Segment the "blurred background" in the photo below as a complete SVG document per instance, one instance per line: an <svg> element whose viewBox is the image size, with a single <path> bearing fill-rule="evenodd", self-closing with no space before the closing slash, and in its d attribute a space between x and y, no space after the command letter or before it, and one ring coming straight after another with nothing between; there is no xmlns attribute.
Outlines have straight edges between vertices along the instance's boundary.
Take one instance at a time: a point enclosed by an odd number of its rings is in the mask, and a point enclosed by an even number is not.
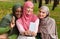
<svg viewBox="0 0 60 39"><path fill-rule="evenodd" d="M34 14L36 14L37 16L39 8L43 5L45 5L49 7L50 11L50 17L54 18L56 21L58 34L59 39L60 39L60 0L29 0L32 1L34 4ZM24 2L28 1L26 0L0 0L0 21L2 18L3 17L7 14L13 13L12 12L12 8L14 4L19 3L22 5L24 4Z"/></svg>

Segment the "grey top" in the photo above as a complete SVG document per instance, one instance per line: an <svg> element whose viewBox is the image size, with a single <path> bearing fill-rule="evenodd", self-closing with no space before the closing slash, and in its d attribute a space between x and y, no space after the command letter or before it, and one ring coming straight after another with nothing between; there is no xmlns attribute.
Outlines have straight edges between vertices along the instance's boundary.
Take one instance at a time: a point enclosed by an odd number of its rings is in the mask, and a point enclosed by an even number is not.
<svg viewBox="0 0 60 39"><path fill-rule="evenodd" d="M58 37L57 38L56 23L55 23L55 20L49 17L46 17L45 19L42 20L40 20L39 29L38 29L38 32L40 32L42 36L42 39L51 39L51 38L58 39ZM47 37L47 35L50 35ZM46 35L44 36L44 34ZM48 38L49 37L49 38Z"/></svg>

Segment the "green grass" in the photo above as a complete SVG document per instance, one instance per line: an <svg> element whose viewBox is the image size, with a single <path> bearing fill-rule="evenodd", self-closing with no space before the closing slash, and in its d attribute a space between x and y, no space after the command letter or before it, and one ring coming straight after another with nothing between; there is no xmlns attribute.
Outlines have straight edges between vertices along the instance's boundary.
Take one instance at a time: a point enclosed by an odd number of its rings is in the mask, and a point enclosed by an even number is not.
<svg viewBox="0 0 60 39"><path fill-rule="evenodd" d="M17 1L17 2L13 0L11 1L13 2L10 2L0 1L0 21L1 19L1 18L7 14L11 13L13 11L11 11L14 4L19 3L22 5L23 5L23 1Z"/></svg>
<svg viewBox="0 0 60 39"><path fill-rule="evenodd" d="M23 6L24 1L23 3L23 0L21 1L17 1L17 2L13 0L15 2L4 2L0 1L0 20L3 19L1 18L7 14L11 13L12 11L11 10L13 5L18 2L19 4L20 2ZM60 31L60 4L56 7L54 11L51 10L52 8L52 3L47 5L43 3L43 5L45 5L49 7L50 8L50 17L54 18L56 21L58 34L59 39L60 39L60 33L59 35ZM38 3L35 3L34 6L34 10L35 14L39 14L37 13L38 11Z"/></svg>

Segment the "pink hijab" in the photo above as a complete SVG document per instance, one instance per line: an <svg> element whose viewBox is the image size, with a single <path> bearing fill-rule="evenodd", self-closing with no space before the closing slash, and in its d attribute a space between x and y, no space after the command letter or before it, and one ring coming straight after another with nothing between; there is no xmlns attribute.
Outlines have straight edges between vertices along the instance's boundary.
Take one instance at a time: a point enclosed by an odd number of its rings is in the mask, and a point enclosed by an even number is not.
<svg viewBox="0 0 60 39"><path fill-rule="evenodd" d="M28 2L25 2L23 9L23 14L22 18L18 19L18 23L19 21L21 25L22 24L24 29L26 30L30 30L29 29L30 22L35 22L37 18L37 16L33 14L33 13L32 11L30 15L25 14L27 13L26 9L28 8L26 7L33 6L34 6L32 2L30 1L26 1Z"/></svg>

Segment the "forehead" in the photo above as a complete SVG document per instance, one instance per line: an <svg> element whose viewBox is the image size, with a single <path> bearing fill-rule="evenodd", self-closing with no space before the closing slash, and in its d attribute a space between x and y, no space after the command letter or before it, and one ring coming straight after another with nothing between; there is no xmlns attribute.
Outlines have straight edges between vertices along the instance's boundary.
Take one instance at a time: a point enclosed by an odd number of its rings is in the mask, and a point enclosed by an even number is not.
<svg viewBox="0 0 60 39"><path fill-rule="evenodd" d="M39 11L44 12L48 12L44 9L39 9Z"/></svg>
<svg viewBox="0 0 60 39"><path fill-rule="evenodd" d="M16 8L16 10L21 10L21 7L17 7L19 8Z"/></svg>
<svg viewBox="0 0 60 39"><path fill-rule="evenodd" d="M27 8L33 8L33 6L27 6Z"/></svg>

